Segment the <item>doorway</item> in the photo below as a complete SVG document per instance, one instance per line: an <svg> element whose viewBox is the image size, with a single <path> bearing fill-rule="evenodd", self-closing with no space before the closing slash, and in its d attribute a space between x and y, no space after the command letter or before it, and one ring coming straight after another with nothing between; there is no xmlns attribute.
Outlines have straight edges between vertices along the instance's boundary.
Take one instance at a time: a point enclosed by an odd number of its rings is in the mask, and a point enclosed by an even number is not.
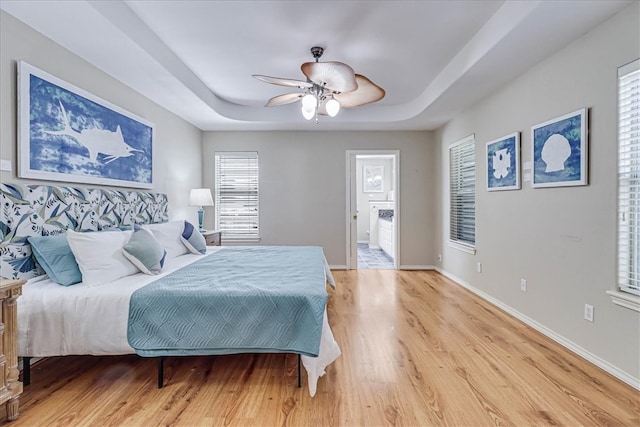
<svg viewBox="0 0 640 427"><path fill-rule="evenodd" d="M397 269L399 265L400 229L399 200L399 150L347 150L347 231L346 248L348 269Z"/></svg>

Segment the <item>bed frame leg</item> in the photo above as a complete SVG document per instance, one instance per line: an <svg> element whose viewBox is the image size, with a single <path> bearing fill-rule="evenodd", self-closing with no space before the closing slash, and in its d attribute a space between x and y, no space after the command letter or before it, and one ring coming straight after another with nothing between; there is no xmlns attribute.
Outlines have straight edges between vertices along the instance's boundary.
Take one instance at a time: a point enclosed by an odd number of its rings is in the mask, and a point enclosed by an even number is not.
<svg viewBox="0 0 640 427"><path fill-rule="evenodd" d="M298 388L301 388L301 356L302 355L298 354L297 363L297 374L298 378L297 383Z"/></svg>
<svg viewBox="0 0 640 427"><path fill-rule="evenodd" d="M23 357L22 360L23 364L22 381L24 386L28 386L30 384L31 376L31 368L30 370L31 362L30 364L31 358L29 357Z"/></svg>
<svg viewBox="0 0 640 427"><path fill-rule="evenodd" d="M157 371L157 377L158 389L163 388L163 362L164 358L162 356L158 358Z"/></svg>

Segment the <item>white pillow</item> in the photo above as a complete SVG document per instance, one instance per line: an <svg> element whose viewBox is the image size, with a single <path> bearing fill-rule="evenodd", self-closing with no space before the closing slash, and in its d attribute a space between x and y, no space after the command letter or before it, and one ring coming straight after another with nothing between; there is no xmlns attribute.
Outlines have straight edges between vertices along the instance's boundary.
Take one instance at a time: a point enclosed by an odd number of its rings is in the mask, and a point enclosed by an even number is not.
<svg viewBox="0 0 640 427"><path fill-rule="evenodd" d="M184 227L184 220L177 220L164 223L146 224L142 227L151 231L160 244L164 247L167 252L167 258L173 258L188 253L188 250L181 240Z"/></svg>
<svg viewBox="0 0 640 427"><path fill-rule="evenodd" d="M96 285L110 282L120 278L138 273L138 268L123 255L123 247L130 238L133 231L76 232L67 229L67 239L72 252L78 264L82 277L83 284Z"/></svg>

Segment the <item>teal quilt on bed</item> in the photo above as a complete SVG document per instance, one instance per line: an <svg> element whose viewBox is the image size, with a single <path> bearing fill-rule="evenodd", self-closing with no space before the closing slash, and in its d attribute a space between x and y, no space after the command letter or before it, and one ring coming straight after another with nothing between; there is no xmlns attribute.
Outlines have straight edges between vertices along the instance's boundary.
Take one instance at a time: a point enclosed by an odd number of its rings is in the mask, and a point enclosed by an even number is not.
<svg viewBox="0 0 640 427"><path fill-rule="evenodd" d="M263 352L291 352L311 356L318 356L323 317L327 299L323 251L321 247L226 247L151 283L135 291L131 296L128 326L128 342L140 356L204 355Z"/></svg>

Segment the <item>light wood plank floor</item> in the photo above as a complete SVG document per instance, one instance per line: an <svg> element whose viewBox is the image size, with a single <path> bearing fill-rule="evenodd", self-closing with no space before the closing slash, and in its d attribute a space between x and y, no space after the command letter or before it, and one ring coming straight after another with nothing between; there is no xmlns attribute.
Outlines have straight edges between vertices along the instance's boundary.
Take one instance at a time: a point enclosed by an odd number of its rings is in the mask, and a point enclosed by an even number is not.
<svg viewBox="0 0 640 427"><path fill-rule="evenodd" d="M454 425L458 426L527 425L601 425L640 426L640 393L434 272L401 272L389 270L334 271L338 290L330 291L329 320L343 354L319 381L317 396L310 398L304 381L302 389L296 387L296 355L244 355L209 357L170 358L165 363L166 388L156 389L155 361L132 356L110 357L70 357L45 359L33 368L33 381L21 397L21 416L10 426L211 426L273 426L296 425L313 426Z"/></svg>

